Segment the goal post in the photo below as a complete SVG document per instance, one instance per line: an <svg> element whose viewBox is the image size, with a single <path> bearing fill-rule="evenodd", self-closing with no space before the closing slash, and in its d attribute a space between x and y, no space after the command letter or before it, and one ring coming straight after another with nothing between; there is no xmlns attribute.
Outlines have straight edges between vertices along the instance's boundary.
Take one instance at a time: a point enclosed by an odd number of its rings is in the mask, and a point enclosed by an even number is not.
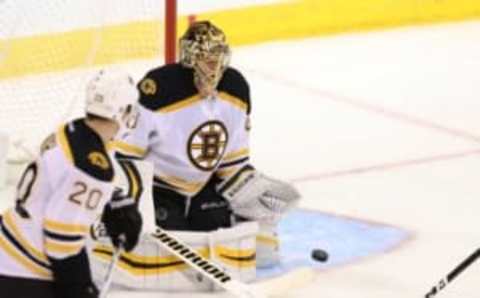
<svg viewBox="0 0 480 298"><path fill-rule="evenodd" d="M165 0L165 63L169 64L176 62L177 26L177 0Z"/></svg>

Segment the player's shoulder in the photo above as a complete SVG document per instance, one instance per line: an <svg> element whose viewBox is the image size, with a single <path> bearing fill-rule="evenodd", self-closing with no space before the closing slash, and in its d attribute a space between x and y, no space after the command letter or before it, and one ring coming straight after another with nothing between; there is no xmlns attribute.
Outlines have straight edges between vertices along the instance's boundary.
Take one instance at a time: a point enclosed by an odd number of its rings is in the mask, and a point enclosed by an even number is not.
<svg viewBox="0 0 480 298"><path fill-rule="evenodd" d="M178 63L172 63L150 70L138 84L138 88L140 93L140 105L148 109L156 111L176 103L194 96L197 92L193 82L193 73L192 69L187 68Z"/></svg>
<svg viewBox="0 0 480 298"><path fill-rule="evenodd" d="M57 145L61 152L70 163L85 174L99 180L109 182L113 180L114 172L111 159L104 144L99 135L86 125L83 119L78 119L61 126L57 131L55 137Z"/></svg>
<svg viewBox="0 0 480 298"><path fill-rule="evenodd" d="M241 72L237 69L233 67L229 66L225 71L222 79L223 83L232 83L237 85L237 87L245 88L249 88L248 83L246 79Z"/></svg>
<svg viewBox="0 0 480 298"><path fill-rule="evenodd" d="M144 83L149 79L155 81L156 83L169 82L177 83L178 84L177 80L184 80L189 78L193 78L193 72L188 68L184 67L179 63L171 63L173 64L168 64L160 66L161 67L154 68L147 72L143 80L139 84L140 89L145 89L150 92L152 92L155 90L149 90L148 83Z"/></svg>
<svg viewBox="0 0 480 298"><path fill-rule="evenodd" d="M226 93L230 96L232 96L242 102L246 105L247 113L250 113L251 108L250 91L249 85L247 81L240 71L232 67L228 67L225 71L221 81L219 82L218 89L221 95L222 92Z"/></svg>

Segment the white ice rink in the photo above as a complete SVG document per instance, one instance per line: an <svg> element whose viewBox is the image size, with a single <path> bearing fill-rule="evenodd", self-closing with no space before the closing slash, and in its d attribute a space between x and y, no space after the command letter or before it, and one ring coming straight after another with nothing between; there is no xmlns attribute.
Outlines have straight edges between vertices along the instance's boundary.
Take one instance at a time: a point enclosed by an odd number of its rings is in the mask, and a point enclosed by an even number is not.
<svg viewBox="0 0 480 298"><path fill-rule="evenodd" d="M255 165L267 173L294 182L304 196L302 207L365 221L383 223L409 231L411 238L392 249L318 272L315 282L301 289L294 289L281 297L362 298L390 298L423 297L431 287L480 245L480 21L457 24L405 28L383 32L363 33L305 40L279 42L234 49L232 64L244 72L251 84L253 105L251 153ZM468 268L435 297L480 298L480 261ZM208 297L212 295L171 295L132 293L112 293L111 298L158 297ZM356 250L347 239L335 239L343 242L346 249ZM2 205L11 201L3 191Z"/></svg>

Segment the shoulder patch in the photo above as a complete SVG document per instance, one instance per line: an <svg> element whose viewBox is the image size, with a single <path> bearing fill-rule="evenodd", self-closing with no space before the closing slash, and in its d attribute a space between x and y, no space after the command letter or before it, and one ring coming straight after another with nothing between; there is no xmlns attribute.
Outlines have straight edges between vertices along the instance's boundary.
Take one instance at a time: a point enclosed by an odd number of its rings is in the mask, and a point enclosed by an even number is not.
<svg viewBox="0 0 480 298"><path fill-rule="evenodd" d="M156 81L150 78L146 78L142 80L139 85L139 88L142 93L146 95L153 95L157 93L157 86Z"/></svg>
<svg viewBox="0 0 480 298"><path fill-rule="evenodd" d="M112 181L114 174L113 166L104 144L100 137L80 119L69 123L60 132L60 142L67 158L73 163L75 167L79 169L86 174L102 181Z"/></svg>
<svg viewBox="0 0 480 298"><path fill-rule="evenodd" d="M103 153L97 151L93 151L88 154L88 160L91 164L92 166L96 166L104 170L107 170L110 166L108 159Z"/></svg>
<svg viewBox="0 0 480 298"><path fill-rule="evenodd" d="M198 94L193 82L193 73L192 69L186 68L178 63L170 64L150 70L140 82L137 86L140 92L140 105L149 110L153 111L157 111L186 100Z"/></svg>

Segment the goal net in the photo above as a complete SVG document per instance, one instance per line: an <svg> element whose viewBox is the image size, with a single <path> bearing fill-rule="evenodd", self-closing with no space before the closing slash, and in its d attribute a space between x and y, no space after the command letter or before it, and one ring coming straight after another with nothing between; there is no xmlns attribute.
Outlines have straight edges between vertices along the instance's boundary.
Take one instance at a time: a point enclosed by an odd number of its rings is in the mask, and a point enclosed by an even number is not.
<svg viewBox="0 0 480 298"><path fill-rule="evenodd" d="M71 1L59 0L0 0L0 132L6 133L9 138L8 156L10 161L24 161L35 155L42 140L62 122L82 115L83 111L85 84L99 68L123 67L138 80L149 68L164 63L165 43L165 22L166 2L171 0L75 0Z"/></svg>

